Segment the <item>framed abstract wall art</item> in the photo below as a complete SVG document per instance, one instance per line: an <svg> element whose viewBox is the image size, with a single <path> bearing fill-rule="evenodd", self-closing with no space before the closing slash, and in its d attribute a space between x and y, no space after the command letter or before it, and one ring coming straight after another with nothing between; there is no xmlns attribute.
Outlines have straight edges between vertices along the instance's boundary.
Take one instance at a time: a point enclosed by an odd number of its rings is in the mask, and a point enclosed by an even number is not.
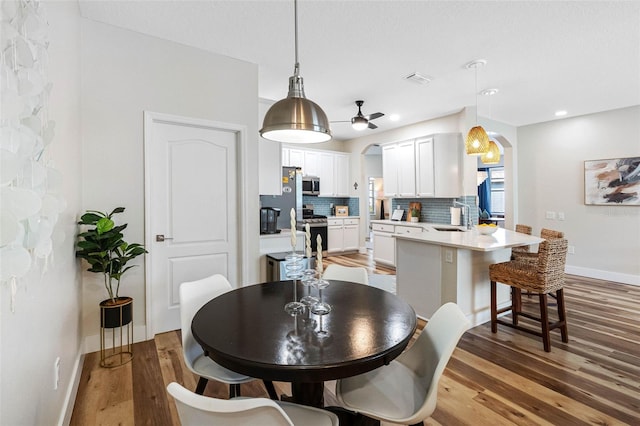
<svg viewBox="0 0 640 426"><path fill-rule="evenodd" d="M640 157L597 160L584 161L585 181L585 205L627 205L640 206Z"/></svg>

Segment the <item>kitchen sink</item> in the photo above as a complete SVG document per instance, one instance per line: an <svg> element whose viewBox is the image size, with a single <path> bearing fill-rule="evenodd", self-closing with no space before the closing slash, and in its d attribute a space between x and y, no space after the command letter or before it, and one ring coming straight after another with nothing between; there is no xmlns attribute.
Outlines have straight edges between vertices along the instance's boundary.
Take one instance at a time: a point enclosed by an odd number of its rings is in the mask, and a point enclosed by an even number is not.
<svg viewBox="0 0 640 426"><path fill-rule="evenodd" d="M433 229L439 231L458 232L465 232L464 230L457 228L436 227L433 227Z"/></svg>

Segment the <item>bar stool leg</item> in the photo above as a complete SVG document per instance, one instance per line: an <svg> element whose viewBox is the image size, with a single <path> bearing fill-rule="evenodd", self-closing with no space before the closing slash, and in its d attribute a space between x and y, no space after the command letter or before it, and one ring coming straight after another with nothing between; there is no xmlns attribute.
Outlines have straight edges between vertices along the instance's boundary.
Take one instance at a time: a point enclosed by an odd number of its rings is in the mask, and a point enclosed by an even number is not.
<svg viewBox="0 0 640 426"><path fill-rule="evenodd" d="M568 330L566 318L563 289L556 290L557 305L559 320L561 324L560 328L562 340L564 343L568 343Z"/></svg>
<svg viewBox="0 0 640 426"><path fill-rule="evenodd" d="M511 298L512 324L514 325L518 325L518 315L522 310L521 293L521 289L517 287L511 286Z"/></svg>
<svg viewBox="0 0 640 426"><path fill-rule="evenodd" d="M496 282L491 280L491 329L492 333L497 333L497 299Z"/></svg>
<svg viewBox="0 0 640 426"><path fill-rule="evenodd" d="M550 330L548 314L547 301L547 293L541 294L543 293L539 294L541 316L542 336L544 348L545 352L550 352Z"/></svg>

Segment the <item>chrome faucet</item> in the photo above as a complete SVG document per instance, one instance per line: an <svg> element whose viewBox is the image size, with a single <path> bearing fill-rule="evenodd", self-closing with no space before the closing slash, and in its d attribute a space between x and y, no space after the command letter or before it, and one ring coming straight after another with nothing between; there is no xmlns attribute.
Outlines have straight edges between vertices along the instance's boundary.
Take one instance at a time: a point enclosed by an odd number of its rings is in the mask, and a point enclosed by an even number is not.
<svg viewBox="0 0 640 426"><path fill-rule="evenodd" d="M465 212L464 214L465 220L467 224L466 226L468 230L472 230L472 223L470 215L470 206L467 204L462 203L455 200L453 200L453 206L460 205L465 207Z"/></svg>

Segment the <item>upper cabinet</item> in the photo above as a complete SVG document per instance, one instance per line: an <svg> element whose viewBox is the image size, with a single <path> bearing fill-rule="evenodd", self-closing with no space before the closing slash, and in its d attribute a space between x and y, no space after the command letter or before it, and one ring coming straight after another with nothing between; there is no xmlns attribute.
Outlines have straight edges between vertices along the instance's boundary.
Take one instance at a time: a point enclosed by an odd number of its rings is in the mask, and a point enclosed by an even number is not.
<svg viewBox="0 0 640 426"><path fill-rule="evenodd" d="M451 198L459 197L462 193L461 161L460 157L462 140L460 134L438 134L401 142L383 145L382 149L384 188L385 197L428 197Z"/></svg>
<svg viewBox="0 0 640 426"><path fill-rule="evenodd" d="M386 197L415 197L416 192L414 140L410 140L397 143L385 145L382 148L383 173L384 183L384 192Z"/></svg>
<svg viewBox="0 0 640 426"><path fill-rule="evenodd" d="M333 197L349 197L349 186L350 172L349 161L350 155L347 153L323 150L303 149L295 148L284 145L282 148L282 164L286 166L301 167L303 175L312 176L316 176L320 178L320 196Z"/></svg>

